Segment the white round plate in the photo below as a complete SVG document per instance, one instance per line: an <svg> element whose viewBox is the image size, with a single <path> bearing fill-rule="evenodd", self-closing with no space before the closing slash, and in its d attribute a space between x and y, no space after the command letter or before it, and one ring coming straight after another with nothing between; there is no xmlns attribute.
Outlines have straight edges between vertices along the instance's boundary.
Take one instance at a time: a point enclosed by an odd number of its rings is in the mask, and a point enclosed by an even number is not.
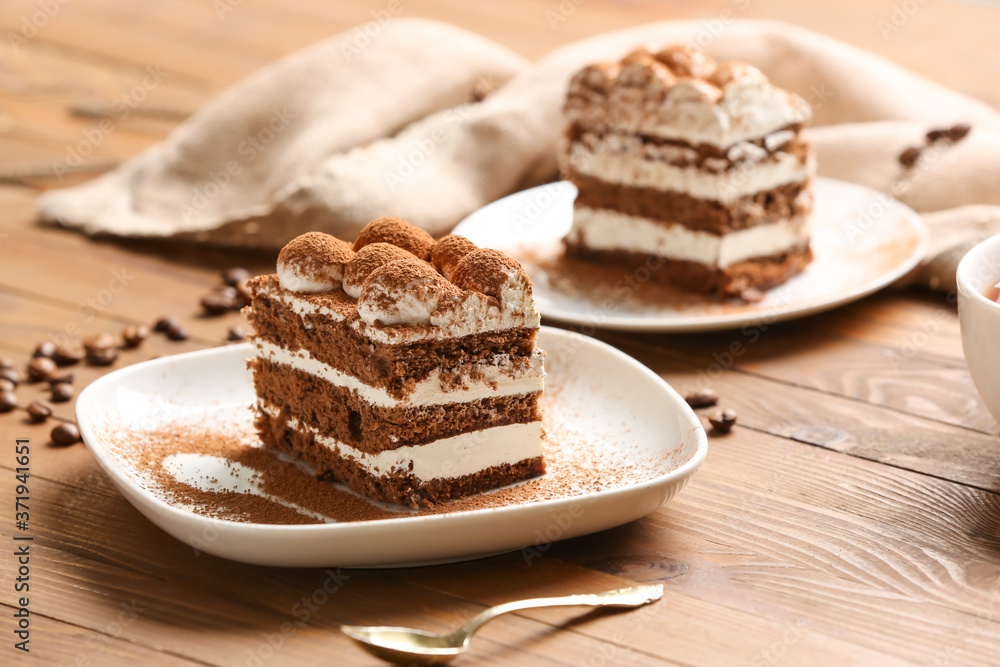
<svg viewBox="0 0 1000 667"><path fill-rule="evenodd" d="M708 331L786 320L826 310L861 298L893 283L914 268L925 255L929 236L919 215L891 197L861 186L825 178L814 179L815 207L812 232L813 261L802 274L767 292L764 300L754 303L708 297L655 285L645 268L624 273L620 268L597 266L563 258L561 241L571 226L576 189L570 182L562 181L519 192L492 203L468 216L453 231L482 246L500 249L519 260L533 281L535 299L542 316L569 323L608 329L662 331Z"/></svg>
<svg viewBox="0 0 1000 667"><path fill-rule="evenodd" d="M605 449L612 448L626 465L643 469L641 480L619 485L612 479L605 490L575 496L571 491L548 500L467 511L354 522L301 525L270 525L235 522L209 517L181 507L150 487L133 461L121 460L122 439L136 438L136 425L161 431L199 415L218 423L251 423L255 393L244 360L253 354L250 344L217 348L163 358L120 369L92 383L78 396L77 417L86 445L126 499L161 529L202 551L233 560L275 566L370 567L414 565L469 559L592 533L632 521L657 509L681 490L706 457L707 439L698 417L666 382L636 361L604 343L570 332L542 327L537 344L546 351L546 389L542 399L546 429L569 430ZM576 463L572 447L567 447L569 464ZM580 454L579 468L590 469Z"/></svg>

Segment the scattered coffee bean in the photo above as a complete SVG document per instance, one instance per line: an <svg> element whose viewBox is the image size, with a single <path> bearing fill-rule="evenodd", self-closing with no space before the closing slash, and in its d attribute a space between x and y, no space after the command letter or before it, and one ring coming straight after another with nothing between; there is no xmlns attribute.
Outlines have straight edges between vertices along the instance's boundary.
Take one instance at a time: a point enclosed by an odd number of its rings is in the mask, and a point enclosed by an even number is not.
<svg viewBox="0 0 1000 667"><path fill-rule="evenodd" d="M937 128L931 130L926 133L925 137L928 143L935 143L943 139L946 135L946 130L944 129Z"/></svg>
<svg viewBox="0 0 1000 667"><path fill-rule="evenodd" d="M35 382L46 381L53 376L57 369L55 362L51 359L47 357L36 357L32 359L27 368L27 377L30 382Z"/></svg>
<svg viewBox="0 0 1000 667"><path fill-rule="evenodd" d="M717 432L722 434L729 433L737 420L737 414L734 409L727 408L722 410L717 411L710 416L709 420L712 426Z"/></svg>
<svg viewBox="0 0 1000 667"><path fill-rule="evenodd" d="M97 349L87 353L86 359L88 364L95 366L108 366L112 364L118 359L120 352L116 346L111 348Z"/></svg>
<svg viewBox="0 0 1000 667"><path fill-rule="evenodd" d="M53 407L47 402L39 400L34 400L29 406L27 410L31 421L37 423L43 423L53 412Z"/></svg>
<svg viewBox="0 0 1000 667"><path fill-rule="evenodd" d="M69 446L79 441L81 437L79 430L74 424L68 423L61 423L52 430L50 436L53 444L60 446Z"/></svg>
<svg viewBox="0 0 1000 667"><path fill-rule="evenodd" d="M58 384L63 383L72 384L74 380L74 374L68 374L63 376L53 377L48 380L50 387Z"/></svg>
<svg viewBox="0 0 1000 667"><path fill-rule="evenodd" d="M150 332L148 327L144 325L130 325L125 328L122 333L122 337L123 343L126 348L134 349L141 345L145 339L149 336Z"/></svg>
<svg viewBox="0 0 1000 667"><path fill-rule="evenodd" d="M12 359L5 357L0 358L0 369L10 369L14 368L14 363Z"/></svg>
<svg viewBox="0 0 1000 667"><path fill-rule="evenodd" d="M44 341L36 346L33 352L32 356L36 358L39 357L54 358L56 351L56 345L49 341Z"/></svg>
<svg viewBox="0 0 1000 667"><path fill-rule="evenodd" d="M171 327L180 327L180 321L175 316L163 316L154 323L153 331L160 333L166 333Z"/></svg>
<svg viewBox="0 0 1000 667"><path fill-rule="evenodd" d="M235 309L239 309L251 304L252 296L247 280L242 280L235 286L236 292L236 304Z"/></svg>
<svg viewBox="0 0 1000 667"><path fill-rule="evenodd" d="M220 290L209 292L201 298L200 303L204 314L210 316L218 316L226 313L234 308L236 300L235 288L227 287L226 291Z"/></svg>
<svg viewBox="0 0 1000 667"><path fill-rule="evenodd" d="M951 142L958 142L965 138L968 135L972 128L968 123L959 123L945 130L945 135Z"/></svg>
<svg viewBox="0 0 1000 667"><path fill-rule="evenodd" d="M684 399L690 407L697 409L716 405L719 399L718 395L712 389L697 389L685 395Z"/></svg>
<svg viewBox="0 0 1000 667"><path fill-rule="evenodd" d="M106 366L115 362L119 355L119 349L116 340L111 334L105 333L101 333L84 339L84 346L86 353L86 359L89 364L97 366Z"/></svg>
<svg viewBox="0 0 1000 667"><path fill-rule="evenodd" d="M177 341L183 341L188 339L189 334L185 328L178 323L165 331L166 335L170 340Z"/></svg>
<svg viewBox="0 0 1000 667"><path fill-rule="evenodd" d="M68 402L74 396L74 389L71 383L60 383L51 386L51 400L56 403Z"/></svg>
<svg viewBox="0 0 1000 667"><path fill-rule="evenodd" d="M223 281L226 285L235 287L239 282L244 281L252 277L249 271L244 268L238 267L233 267L222 271L222 277Z"/></svg>
<svg viewBox="0 0 1000 667"><path fill-rule="evenodd" d="M16 387L14 383L9 380L5 378L0 378L0 392L11 392L15 391Z"/></svg>
<svg viewBox="0 0 1000 667"><path fill-rule="evenodd" d="M4 391L0 393L0 413L6 413L12 411L17 405L17 398L13 391Z"/></svg>
<svg viewBox="0 0 1000 667"><path fill-rule="evenodd" d="M117 343L115 339L111 334L105 333L95 334L84 339L83 343L85 351L89 354L94 351L102 351L111 348L116 347Z"/></svg>
<svg viewBox="0 0 1000 667"><path fill-rule="evenodd" d="M20 374L15 368L4 368L0 370L0 378L4 379L13 384L15 387L20 384L21 378Z"/></svg>
<svg viewBox="0 0 1000 667"><path fill-rule="evenodd" d="M918 147L909 147L901 152L898 158L899 163L906 169L910 169L915 166L921 155L922 150Z"/></svg>
<svg viewBox="0 0 1000 667"><path fill-rule="evenodd" d="M85 355L83 348L77 344L57 345L53 358L57 365L62 366L68 366L78 363Z"/></svg>
<svg viewBox="0 0 1000 667"><path fill-rule="evenodd" d="M242 341L246 339L248 334L245 328L241 325L234 325L227 331L227 340L233 342Z"/></svg>

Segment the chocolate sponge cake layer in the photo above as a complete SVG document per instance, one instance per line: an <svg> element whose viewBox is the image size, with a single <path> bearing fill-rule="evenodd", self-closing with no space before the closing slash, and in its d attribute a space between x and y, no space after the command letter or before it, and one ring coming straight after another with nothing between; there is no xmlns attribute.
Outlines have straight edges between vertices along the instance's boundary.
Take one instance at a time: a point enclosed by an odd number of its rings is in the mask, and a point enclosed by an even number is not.
<svg viewBox="0 0 1000 667"><path fill-rule="evenodd" d="M511 424L537 421L541 419L538 403L539 392L485 398L473 401L414 407L391 407L374 405L348 389L336 386L320 378L285 365L258 358L249 362L260 404L293 414L302 421L335 439L366 453L376 453L406 446L419 445L460 434ZM455 398L460 398L462 392L459 388Z"/></svg>
<svg viewBox="0 0 1000 667"><path fill-rule="evenodd" d="M575 205L598 209L609 209L624 214L672 224L682 221L687 229L721 235L809 214L813 208L809 181L799 181L749 195L727 202L698 198L682 193L667 190L608 183L588 175L572 172L567 176L579 190Z"/></svg>
<svg viewBox="0 0 1000 667"><path fill-rule="evenodd" d="M739 296L749 288L766 289L782 284L802 271L813 260L810 246L799 247L782 253L740 262L722 269L695 262L667 259L634 252L593 250L587 246L566 243L566 251L568 255L607 265L621 266L624 273L631 273L643 266L647 271L652 264L660 268L650 272L653 281L698 291L710 290L725 296Z"/></svg>
<svg viewBox="0 0 1000 667"><path fill-rule="evenodd" d="M290 414L283 412L277 415L259 413L256 422L257 429L266 445L297 456L313 467L320 478L343 483L352 489L367 496L414 507L422 505L433 504L495 488L543 474L545 467L541 455L519 461L485 468L473 474L450 477L439 477L429 481L421 480L403 470L384 475L373 474L350 458L318 443L313 433L290 423Z"/></svg>
<svg viewBox="0 0 1000 667"><path fill-rule="evenodd" d="M351 326L353 319L349 316L339 320L320 314L301 314L285 301L261 295L247 313L249 322L256 329L256 337L290 351L304 350L312 358L374 387L380 387L400 398L417 382L440 370L481 363L493 363L498 356L514 359L530 357L534 350L537 328L521 328L472 334L456 338L397 344L387 344L367 339ZM335 292L327 297L331 300L350 298ZM329 344L336 339L337 345Z"/></svg>

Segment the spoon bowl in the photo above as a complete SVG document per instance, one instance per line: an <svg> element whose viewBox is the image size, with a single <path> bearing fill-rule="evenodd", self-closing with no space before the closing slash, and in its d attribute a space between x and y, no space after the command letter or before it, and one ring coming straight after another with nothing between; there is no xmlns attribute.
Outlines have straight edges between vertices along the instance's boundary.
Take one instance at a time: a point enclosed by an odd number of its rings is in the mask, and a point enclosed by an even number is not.
<svg viewBox="0 0 1000 667"><path fill-rule="evenodd" d="M341 626L341 630L364 650L381 659L398 664L435 665L445 664L466 651L473 635L483 624L502 614L525 609L555 606L602 606L635 607L660 599L663 593L663 585L643 585L599 593L547 598L537 598L511 602L488 608L454 631L446 634L435 634L420 630L400 627L370 626Z"/></svg>

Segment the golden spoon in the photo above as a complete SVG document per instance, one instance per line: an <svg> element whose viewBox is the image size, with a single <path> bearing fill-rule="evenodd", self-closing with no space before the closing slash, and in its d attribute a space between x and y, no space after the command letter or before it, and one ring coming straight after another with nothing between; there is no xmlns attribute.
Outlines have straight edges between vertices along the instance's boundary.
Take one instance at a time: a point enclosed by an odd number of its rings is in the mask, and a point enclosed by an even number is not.
<svg viewBox="0 0 1000 667"><path fill-rule="evenodd" d="M502 614L525 609L555 606L604 606L637 607L659 599L663 593L663 585L644 585L592 594L584 594L559 597L530 599L511 602L488 608L451 633L438 635L414 629L395 627L340 626L341 630L357 643L360 647L377 657L396 664L443 665L466 651L473 634L485 623Z"/></svg>

